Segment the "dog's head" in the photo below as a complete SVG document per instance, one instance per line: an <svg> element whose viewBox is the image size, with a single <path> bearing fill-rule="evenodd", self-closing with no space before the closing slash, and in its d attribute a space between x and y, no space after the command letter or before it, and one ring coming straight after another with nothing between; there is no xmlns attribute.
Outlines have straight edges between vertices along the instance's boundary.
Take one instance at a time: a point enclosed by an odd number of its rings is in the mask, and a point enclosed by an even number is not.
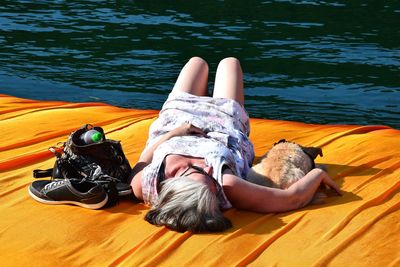
<svg viewBox="0 0 400 267"><path fill-rule="evenodd" d="M305 153L311 158L314 160L315 160L318 155L323 156L322 149L318 147L306 147L300 146L304 153Z"/></svg>

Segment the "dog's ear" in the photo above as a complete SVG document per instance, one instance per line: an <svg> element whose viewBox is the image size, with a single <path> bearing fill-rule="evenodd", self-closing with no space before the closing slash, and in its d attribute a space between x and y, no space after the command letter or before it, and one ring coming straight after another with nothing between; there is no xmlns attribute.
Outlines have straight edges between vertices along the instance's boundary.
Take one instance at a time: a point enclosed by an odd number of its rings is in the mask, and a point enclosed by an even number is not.
<svg viewBox="0 0 400 267"><path fill-rule="evenodd" d="M319 155L322 157L323 156L322 149L318 147L301 147L304 152L314 159Z"/></svg>
<svg viewBox="0 0 400 267"><path fill-rule="evenodd" d="M274 143L274 146L278 144L287 142L286 139L280 139L279 141Z"/></svg>

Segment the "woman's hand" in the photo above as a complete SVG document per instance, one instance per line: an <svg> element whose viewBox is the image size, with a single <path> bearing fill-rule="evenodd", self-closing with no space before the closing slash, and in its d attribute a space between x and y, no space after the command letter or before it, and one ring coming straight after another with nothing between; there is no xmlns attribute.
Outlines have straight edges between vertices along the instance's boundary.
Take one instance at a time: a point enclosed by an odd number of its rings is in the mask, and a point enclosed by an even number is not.
<svg viewBox="0 0 400 267"><path fill-rule="evenodd" d="M189 122L187 122L169 132L169 137L181 136L192 135L202 136L206 136L206 133L201 129L193 125Z"/></svg>
<svg viewBox="0 0 400 267"><path fill-rule="evenodd" d="M141 170L146 166L152 161L153 154L159 145L173 137L178 136L193 135L202 136L206 136L205 132L204 131L188 122L187 122L163 135L157 142L143 152L140 158L138 163L140 163L141 168L136 168L136 173Z"/></svg>
<svg viewBox="0 0 400 267"><path fill-rule="evenodd" d="M142 153L138 161L134 167L132 171L132 176L133 178L131 183L134 193L137 198L142 199L141 183L142 171L147 165L151 163L153 156L154 152L159 145L173 137L178 136L194 135L201 136L206 136L206 133L198 127L194 126L189 122L187 122L163 135L158 141Z"/></svg>
<svg viewBox="0 0 400 267"><path fill-rule="evenodd" d="M325 171L321 169L322 173L322 179L321 183L328 187L329 188L334 190L337 194L341 196L342 195L341 191L339 187Z"/></svg>

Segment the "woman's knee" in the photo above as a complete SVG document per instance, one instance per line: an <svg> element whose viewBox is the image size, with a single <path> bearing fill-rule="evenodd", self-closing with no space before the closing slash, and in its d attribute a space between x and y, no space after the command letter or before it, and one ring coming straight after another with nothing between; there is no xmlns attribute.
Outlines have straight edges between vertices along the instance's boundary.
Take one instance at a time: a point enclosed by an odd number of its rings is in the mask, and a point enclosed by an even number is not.
<svg viewBox="0 0 400 267"><path fill-rule="evenodd" d="M208 70L208 64L203 58L196 56L191 58L190 58L188 62L190 64L196 65L202 68L206 68L207 72Z"/></svg>
<svg viewBox="0 0 400 267"><path fill-rule="evenodd" d="M205 60L199 57L192 57L185 65L181 70L177 80L174 86L173 91L181 91L189 93L195 95L203 96L207 94L208 71L209 71L208 65Z"/></svg>
<svg viewBox="0 0 400 267"><path fill-rule="evenodd" d="M223 66L222 65L230 67L236 67L234 68L240 67L240 62L237 58L233 57L228 57L223 59L222 59L219 64L219 66Z"/></svg>
<svg viewBox="0 0 400 267"><path fill-rule="evenodd" d="M243 83L243 73L238 59L233 57L229 57L220 61L217 69L215 82L214 87L213 97L222 98L227 98L234 99L242 105L244 104Z"/></svg>

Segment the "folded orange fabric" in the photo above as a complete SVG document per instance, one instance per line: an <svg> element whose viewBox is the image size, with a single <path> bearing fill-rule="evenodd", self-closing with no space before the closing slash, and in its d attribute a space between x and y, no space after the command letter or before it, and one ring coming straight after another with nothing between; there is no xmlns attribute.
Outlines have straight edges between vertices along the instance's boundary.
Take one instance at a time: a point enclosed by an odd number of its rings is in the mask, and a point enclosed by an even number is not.
<svg viewBox="0 0 400 267"><path fill-rule="evenodd" d="M277 214L260 214L234 209L227 210L226 215L233 223L234 227L223 233L211 234L176 233L165 228L151 225L142 219L149 208L129 197L121 199L117 206L101 210L90 210L68 205L43 205L30 198L27 189L32 180L32 170L51 168L55 159L47 148L65 140L69 133L84 124L89 123L103 127L108 137L120 141L132 166L138 158L147 138L148 127L157 116L158 111L125 109L99 103L75 103L27 100L0 94L0 243L0 256L3 266L52 266L56 265L79 266L104 266L113 265L136 266L244 266L313 266L400 266L400 131L384 126L327 125L312 125L294 122L251 119L251 139L254 143L257 157L261 156L278 140L283 138L308 146L321 146L325 157L317 159L317 163L327 164L329 173L341 187L344 193L343 197L329 196L324 205L312 205L297 211Z"/></svg>

